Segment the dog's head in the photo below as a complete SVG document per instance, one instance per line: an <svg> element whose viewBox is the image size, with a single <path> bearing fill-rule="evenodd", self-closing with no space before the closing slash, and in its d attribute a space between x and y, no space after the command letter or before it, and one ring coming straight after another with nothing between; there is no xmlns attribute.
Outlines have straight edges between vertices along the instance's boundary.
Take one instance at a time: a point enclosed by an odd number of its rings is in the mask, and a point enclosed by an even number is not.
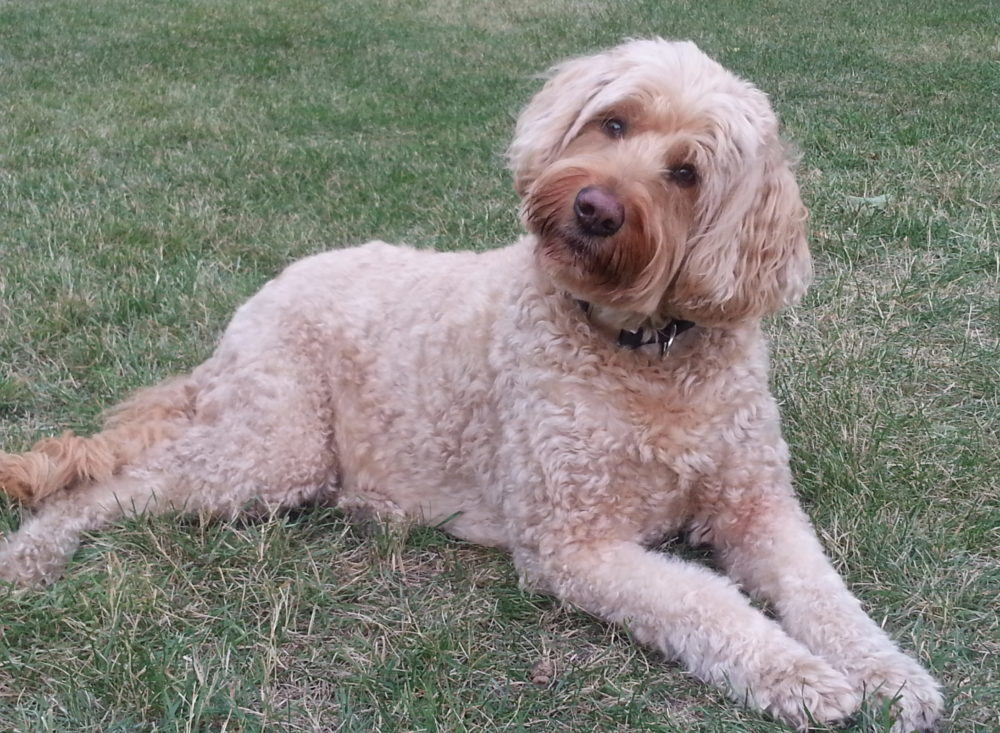
<svg viewBox="0 0 1000 733"><path fill-rule="evenodd" d="M759 317L799 298L809 281L810 265L805 235L806 216L767 96L704 55L693 43L656 40L632 41L598 55L571 60L555 68L552 77L521 114L509 156L526 228L538 237L537 258L547 275L577 298L655 318L670 316L713 326Z"/></svg>

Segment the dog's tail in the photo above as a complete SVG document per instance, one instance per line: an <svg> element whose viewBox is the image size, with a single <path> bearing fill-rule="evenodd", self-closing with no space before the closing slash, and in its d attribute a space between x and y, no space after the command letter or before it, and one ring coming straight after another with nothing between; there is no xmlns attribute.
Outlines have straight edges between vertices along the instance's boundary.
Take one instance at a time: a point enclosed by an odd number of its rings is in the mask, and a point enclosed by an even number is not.
<svg viewBox="0 0 1000 733"><path fill-rule="evenodd" d="M181 376L140 391L107 414L103 430L90 438L80 437L69 431L58 437L44 439L35 444L29 452L20 454L0 453L0 491L29 506L60 490L71 490L77 484L108 479L154 444L176 438L193 417L197 389L192 376Z"/></svg>

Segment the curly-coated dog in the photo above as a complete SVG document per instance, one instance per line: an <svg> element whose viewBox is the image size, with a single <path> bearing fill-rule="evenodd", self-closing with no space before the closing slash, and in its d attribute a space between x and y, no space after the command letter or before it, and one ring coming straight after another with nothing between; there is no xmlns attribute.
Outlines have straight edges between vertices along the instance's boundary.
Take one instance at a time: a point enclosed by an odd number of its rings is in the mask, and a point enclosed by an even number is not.
<svg viewBox="0 0 1000 733"><path fill-rule="evenodd" d="M111 412L103 431L87 439L69 434L42 441L25 455L0 454L0 487L36 510L0 549L0 578L22 585L53 579L84 533L127 513L181 511L230 517L250 508L273 510L313 501L436 525L465 540L509 549L523 580L608 621L623 623L642 641L683 663L692 674L798 728L845 720L868 697L890 703L897 731L934 729L943 702L936 682L868 617L831 566L793 492L777 407L768 389L768 357L760 319L801 296L811 275L803 206L767 97L686 42L641 40L561 64L520 116L509 157L528 235L510 247L485 253L435 253L379 243L314 256L292 265L238 310L212 357L189 374L141 392ZM713 548L724 574L648 548L680 530ZM743 592L768 603L774 618L757 609Z"/></svg>

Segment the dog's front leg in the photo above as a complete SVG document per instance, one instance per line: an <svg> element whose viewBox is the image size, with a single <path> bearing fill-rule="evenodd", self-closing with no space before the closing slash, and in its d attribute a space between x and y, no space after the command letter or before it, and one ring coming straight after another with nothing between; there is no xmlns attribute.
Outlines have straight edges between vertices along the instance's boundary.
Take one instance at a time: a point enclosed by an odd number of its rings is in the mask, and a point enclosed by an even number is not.
<svg viewBox="0 0 1000 733"><path fill-rule="evenodd" d="M592 541L564 543L528 553L514 553L523 574L531 581L540 582L562 598L605 620L625 624L639 640L682 662L697 677L722 689L735 699L757 707L801 729L813 722L835 723L855 712L861 698L840 672L793 639L751 605L734 584L713 571L644 548L631 542Z"/></svg>
<svg viewBox="0 0 1000 733"><path fill-rule="evenodd" d="M749 592L770 602L786 631L845 674L855 688L869 697L892 701L896 720L894 732L933 731L941 714L942 700L937 683L916 661L901 652L878 625L868 617L826 557L817 536L786 484L777 491L732 490L732 496L744 496L710 519L710 537L728 574Z"/></svg>

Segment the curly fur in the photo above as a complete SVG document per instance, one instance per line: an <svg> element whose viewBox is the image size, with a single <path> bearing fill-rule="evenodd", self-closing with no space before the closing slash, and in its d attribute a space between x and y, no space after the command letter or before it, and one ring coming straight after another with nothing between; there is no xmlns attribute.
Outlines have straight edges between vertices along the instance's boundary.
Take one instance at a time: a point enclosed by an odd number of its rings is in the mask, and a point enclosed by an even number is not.
<svg viewBox="0 0 1000 733"><path fill-rule="evenodd" d="M0 454L0 487L36 510L0 548L0 578L23 585L56 578L83 533L127 513L184 511L231 517L254 506L272 510L317 500L436 525L463 539L509 549L524 581L632 630L637 638L683 663L692 674L798 728L847 719L866 695L893 701L897 731L932 730L942 709L938 685L869 619L832 568L794 495L775 401L769 392L767 354L759 320L802 295L810 276L803 207L767 96L702 54L692 43L639 40L559 66L520 117L509 157L528 235L508 248L485 253L433 253L379 243L318 255L291 266L237 311L213 356L188 375L141 392L112 413L103 432L86 439L69 434L43 441L25 455ZM616 345L617 329L661 326L673 318L694 321L663 358L654 346L628 350ZM682 531L714 548L724 574L648 549L665 535ZM596 188L624 214L607 232L588 231L577 208L580 191ZM777 618L758 612L741 590L767 602Z"/></svg>

